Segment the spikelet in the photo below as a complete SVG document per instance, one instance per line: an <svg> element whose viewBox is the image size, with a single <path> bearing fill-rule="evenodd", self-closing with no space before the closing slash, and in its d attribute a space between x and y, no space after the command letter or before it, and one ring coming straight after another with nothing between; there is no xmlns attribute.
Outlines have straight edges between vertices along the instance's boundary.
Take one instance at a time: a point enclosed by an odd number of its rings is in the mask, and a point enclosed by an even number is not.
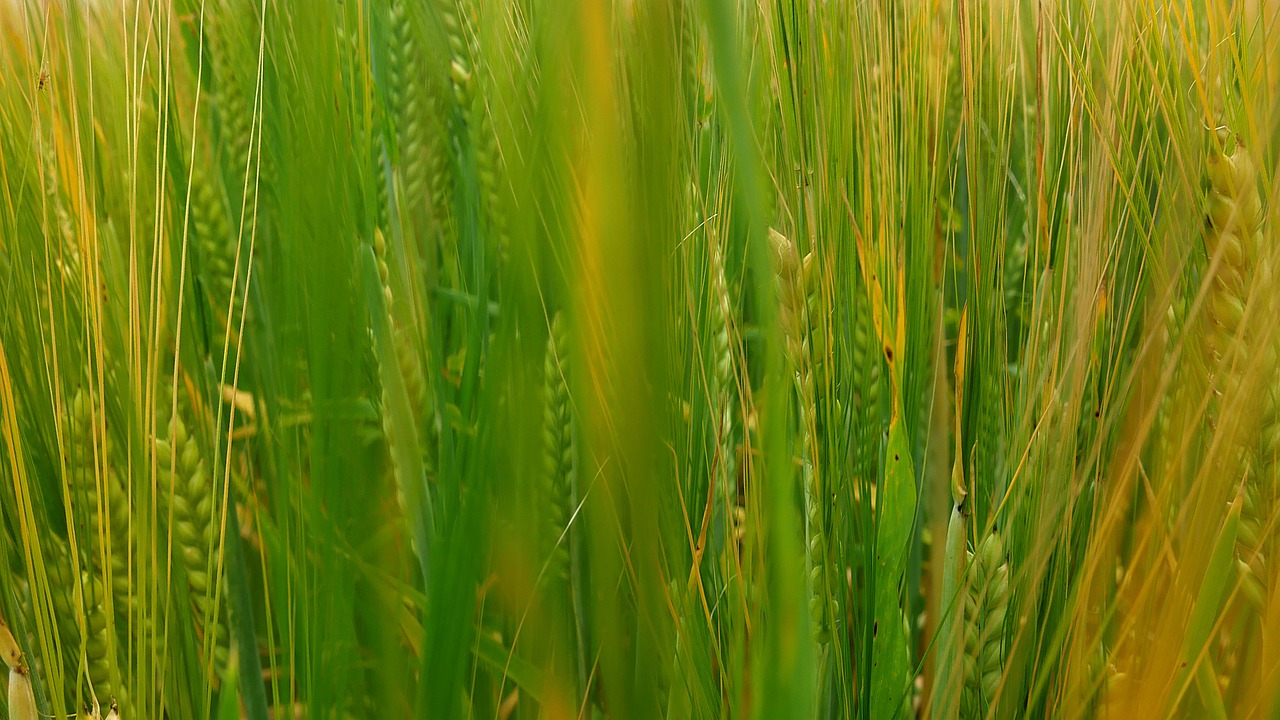
<svg viewBox="0 0 1280 720"><path fill-rule="evenodd" d="M547 543L546 553L551 557L549 575L562 580L569 580L570 548L567 530L570 513L574 504L574 484L576 472L576 458L574 444L572 406L567 383L568 359L568 335L561 315L557 312L552 321L547 346L544 369L544 421L543 442L544 446L543 489L548 526L545 539Z"/></svg>
<svg viewBox="0 0 1280 720"><path fill-rule="evenodd" d="M1009 572L1002 541L995 530L983 540L976 552L968 555L968 566L971 570L965 606L965 663L962 699L962 716L969 718L983 718L994 700L1003 675L1005 622L1008 606Z"/></svg>
<svg viewBox="0 0 1280 720"><path fill-rule="evenodd" d="M205 646L212 648L211 677L219 678L227 656L228 639L224 624L225 614L218 612L219 604L217 574L220 569L220 520L219 501L222 495L215 484L203 457L197 440L179 415L172 419L167 430L167 438L156 440L156 456L159 492L172 512L172 536L176 542L179 559L183 565L193 605L193 616L197 628L204 638Z"/></svg>
<svg viewBox="0 0 1280 720"><path fill-rule="evenodd" d="M805 534L810 592L810 621L815 641L824 645L830 640L837 611L833 590L836 581L834 567L829 550L829 515L824 480L816 463L816 413L814 385L809 354L807 299L803 282L803 267L791 242L771 227L769 237L778 271L777 288L780 297L779 320L785 343L786 355L795 382L799 404L802 435L801 456L806 511Z"/></svg>

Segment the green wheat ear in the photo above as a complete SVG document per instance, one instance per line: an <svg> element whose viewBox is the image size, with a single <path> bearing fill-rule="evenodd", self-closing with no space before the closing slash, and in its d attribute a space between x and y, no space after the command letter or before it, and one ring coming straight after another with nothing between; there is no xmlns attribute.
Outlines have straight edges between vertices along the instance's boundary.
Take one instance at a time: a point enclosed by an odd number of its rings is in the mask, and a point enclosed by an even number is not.
<svg viewBox="0 0 1280 720"><path fill-rule="evenodd" d="M401 319L401 310L396 303L396 294L392 287L390 268L387 261L388 249L382 230L375 230L373 246L382 288L392 329L396 359L404 380L413 415L418 419L420 434L429 439L433 429L432 423L426 421L434 412L432 408L431 389L418 348L416 331L412 324Z"/></svg>
<svg viewBox="0 0 1280 720"><path fill-rule="evenodd" d="M237 271L238 241L229 222L226 201L221 189L223 184L210 179L205 171L195 165L191 175L190 226L191 236L198 245L202 262L201 269L209 305L214 315L222 324L212 339L213 348L221 348L225 330L229 329L230 344L235 347L240 327L240 298L244 291L243 285L236 282Z"/></svg>
<svg viewBox="0 0 1280 720"><path fill-rule="evenodd" d="M159 489L162 496L171 503L173 523L172 530L191 596L197 630L202 634L206 647L212 648L212 677L219 677L225 664L228 650L228 636L223 622L226 614L218 612L219 598L216 594L221 585L216 579L221 563L218 499L222 496L213 481L196 438L179 415L171 421L167 430L167 438L156 440L156 457Z"/></svg>
<svg viewBox="0 0 1280 720"><path fill-rule="evenodd" d="M62 676L67 681L61 692L65 702L73 706L77 699L77 690L81 671L90 685L91 694L101 698L118 697L127 705L127 690L119 674L120 623L113 621L106 600L106 590L98 575L82 564L77 574L71 549L60 536L51 536L46 556L54 618L62 645Z"/></svg>
<svg viewBox="0 0 1280 720"><path fill-rule="evenodd" d="M482 222L489 248L500 260L506 257L509 243L503 206L502 185L505 173L492 120L482 85L487 69L484 54L471 46L474 33L470 31L468 19L455 0L440 0L438 7L449 51L449 75L455 102L465 117L466 141L473 150Z"/></svg>
<svg viewBox="0 0 1280 720"><path fill-rule="evenodd" d="M219 143L232 181L238 184L244 182L251 141L253 108L248 104L233 65L234 46L233 27L229 24L236 19L231 12L221 12L217 18L211 18L208 35L208 52L212 73L212 97L214 108L220 127Z"/></svg>
<svg viewBox="0 0 1280 720"><path fill-rule="evenodd" d="M812 633L815 641L822 645L830 641L837 608L832 588L836 585L835 571L831 558L828 525L830 513L824 479L817 463L816 412L814 383L810 355L810 339L807 294L804 287L803 268L793 244L779 232L770 228L769 237L778 271L776 284L780 299L779 321L785 342L786 356L795 382L801 430L801 455L805 501L805 534L810 592L809 608Z"/></svg>
<svg viewBox="0 0 1280 720"><path fill-rule="evenodd" d="M976 552L968 555L968 567L972 568L965 606L965 660L962 708L965 717L983 718L993 703L1003 675L1004 661L1004 639L1008 600L1009 571L1003 543L994 530L983 540Z"/></svg>
<svg viewBox="0 0 1280 720"><path fill-rule="evenodd" d="M712 379L715 385L712 396L718 416L716 431L718 437L716 467L717 493L726 492L734 509L735 520L739 519L742 499L736 489L737 469L735 422L737 418L736 394L737 380L731 338L733 323L733 308L727 285L722 253L718 244L713 239L710 244L710 299L713 306L710 313L714 370ZM735 536L742 528L735 527Z"/></svg>
<svg viewBox="0 0 1280 720"><path fill-rule="evenodd" d="M864 290L855 312L851 359L855 393L854 402L858 420L857 430L858 440L854 460L854 470L858 477L868 481L874 476L880 439L882 434L881 405L881 353L877 342L869 304Z"/></svg>
<svg viewBox="0 0 1280 720"><path fill-rule="evenodd" d="M557 312L552 320L546 351L544 366L544 412L543 435L544 454L543 473L544 486L543 491L547 525L545 536L546 554L551 558L549 571L552 576L561 580L569 580L570 548L567 533L568 521L574 505L574 483L577 469L573 433L573 415L567 380L569 353L569 338L561 314Z"/></svg>
<svg viewBox="0 0 1280 720"><path fill-rule="evenodd" d="M69 434L69 483L73 500L89 518L88 528L92 535L79 543L93 563L100 565L103 557L107 557L111 572L111 588L117 609L126 610L131 606L129 563L131 515L129 498L115 465L114 449L109 430L103 434L100 443L94 441L101 422L95 414L88 394L81 389L75 392L68 404L65 426ZM104 486L107 492L105 498L100 495Z"/></svg>
<svg viewBox="0 0 1280 720"><path fill-rule="evenodd" d="M425 69L420 32L409 14L409 4L401 0L393 0L389 7L390 42L388 48L388 114L393 122L400 163L400 176L406 201L410 204L409 213L424 202L428 202L432 213L444 230L448 229L449 202L443 191L447 170L445 134L440 119L442 115L439 99L431 92Z"/></svg>

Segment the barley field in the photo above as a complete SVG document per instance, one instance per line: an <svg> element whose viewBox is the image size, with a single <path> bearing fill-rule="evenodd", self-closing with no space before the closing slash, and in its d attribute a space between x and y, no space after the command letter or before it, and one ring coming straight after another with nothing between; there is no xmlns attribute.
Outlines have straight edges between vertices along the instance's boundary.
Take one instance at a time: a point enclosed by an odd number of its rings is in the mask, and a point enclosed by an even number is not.
<svg viewBox="0 0 1280 720"><path fill-rule="evenodd" d="M1280 718L1280 275L1280 2L1252 0L4 0L0 12L0 653L0 719L237 720L400 718L499 720Z"/></svg>

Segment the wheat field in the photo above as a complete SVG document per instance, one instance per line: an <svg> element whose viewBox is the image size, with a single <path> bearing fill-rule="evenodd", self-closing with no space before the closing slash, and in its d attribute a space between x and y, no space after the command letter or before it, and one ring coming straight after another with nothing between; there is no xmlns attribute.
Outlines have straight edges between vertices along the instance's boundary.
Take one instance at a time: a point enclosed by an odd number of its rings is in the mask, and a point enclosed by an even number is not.
<svg viewBox="0 0 1280 720"><path fill-rule="evenodd" d="M220 720L301 718L618 719L1280 718L1280 331L1280 220L1272 181L1280 172L1280 2L1254 0L5 0L0 6L0 652L0 719Z"/></svg>

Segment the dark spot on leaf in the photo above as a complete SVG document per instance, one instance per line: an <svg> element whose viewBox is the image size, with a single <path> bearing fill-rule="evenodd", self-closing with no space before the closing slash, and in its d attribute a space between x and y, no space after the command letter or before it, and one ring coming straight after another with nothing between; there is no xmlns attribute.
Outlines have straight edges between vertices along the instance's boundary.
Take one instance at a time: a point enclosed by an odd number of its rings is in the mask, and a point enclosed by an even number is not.
<svg viewBox="0 0 1280 720"><path fill-rule="evenodd" d="M895 452L894 458L895 462L899 461L899 455L896 453Z"/></svg>
<svg viewBox="0 0 1280 720"><path fill-rule="evenodd" d="M887 346L884 349L887 362L892 363L893 361L893 349Z"/></svg>
<svg viewBox="0 0 1280 720"><path fill-rule="evenodd" d="M874 621L876 622L873 622L873 638L877 636L878 634L878 621Z"/></svg>

